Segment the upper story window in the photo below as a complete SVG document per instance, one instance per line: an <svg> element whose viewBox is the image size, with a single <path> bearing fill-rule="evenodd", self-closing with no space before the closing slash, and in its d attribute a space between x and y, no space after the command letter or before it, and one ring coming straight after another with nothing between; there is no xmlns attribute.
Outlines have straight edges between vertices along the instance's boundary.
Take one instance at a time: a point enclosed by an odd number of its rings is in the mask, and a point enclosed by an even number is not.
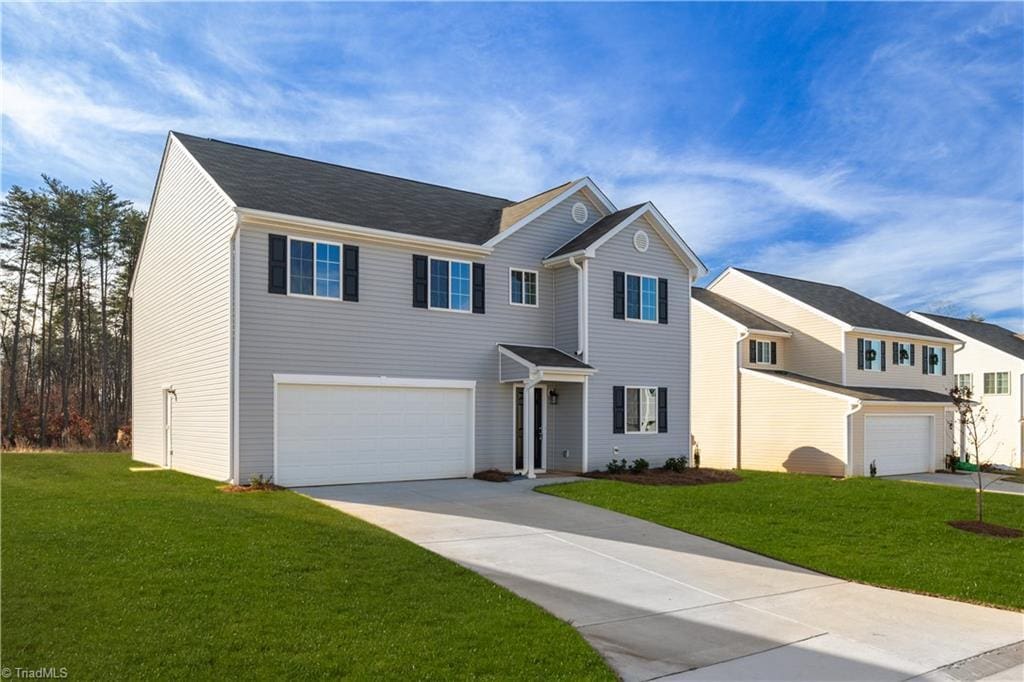
<svg viewBox="0 0 1024 682"><path fill-rule="evenodd" d="M984 387L984 394L989 395L1009 395L1010 389L1009 372L987 372L983 374Z"/></svg>
<svg viewBox="0 0 1024 682"><path fill-rule="evenodd" d="M932 375L946 375L946 349L941 347L935 347L922 345L922 373Z"/></svg>
<svg viewBox="0 0 1024 682"><path fill-rule="evenodd" d="M341 299L341 245L333 243L291 238L289 242L289 284L288 293L294 295Z"/></svg>
<svg viewBox="0 0 1024 682"><path fill-rule="evenodd" d="M884 342L880 340L870 339L861 339L859 342L861 357L861 368L870 371L884 371L885 366L884 349Z"/></svg>
<svg viewBox="0 0 1024 682"><path fill-rule="evenodd" d="M510 269L510 303L514 305L537 306L537 281L538 275L536 271L532 271L519 269Z"/></svg>
<svg viewBox="0 0 1024 682"><path fill-rule="evenodd" d="M429 271L429 307L433 309L445 309L461 312L471 312L471 263L463 261L435 259L431 257Z"/></svg>
<svg viewBox="0 0 1024 682"><path fill-rule="evenodd" d="M626 319L648 322L658 322L658 283L657 278L649 276L626 274Z"/></svg>
<svg viewBox="0 0 1024 682"><path fill-rule="evenodd" d="M906 366L912 366L914 363L914 348L912 344L893 342L893 365Z"/></svg>
<svg viewBox="0 0 1024 682"><path fill-rule="evenodd" d="M973 391L973 375L968 373L954 375L955 381L955 386L962 390L969 390Z"/></svg>
<svg viewBox="0 0 1024 682"><path fill-rule="evenodd" d="M775 341L750 340L750 362L753 364L766 364L773 365L777 364L777 345Z"/></svg>

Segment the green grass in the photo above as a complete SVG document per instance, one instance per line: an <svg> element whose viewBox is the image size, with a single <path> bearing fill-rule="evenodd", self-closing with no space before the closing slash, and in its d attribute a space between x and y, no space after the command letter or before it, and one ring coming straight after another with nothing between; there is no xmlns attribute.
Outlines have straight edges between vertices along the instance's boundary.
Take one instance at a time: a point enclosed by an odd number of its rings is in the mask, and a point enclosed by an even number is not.
<svg viewBox="0 0 1024 682"><path fill-rule="evenodd" d="M116 454L3 454L2 459L2 665L11 668L67 667L71 679L225 678L292 679L315 677L446 679L456 678L615 679L604 663L571 626L470 571L377 528L290 492L224 494L213 482L173 472L129 473L129 456Z"/></svg>
<svg viewBox="0 0 1024 682"><path fill-rule="evenodd" d="M1015 609L1024 609L1024 540L978 536L949 527L945 521L975 518L975 493L970 490L865 478L838 480L808 475L742 472L742 482L695 486L648 486L610 481L593 481L545 486L542 492L610 509L670 527L711 538L835 576L871 584ZM1024 529L1024 497L987 492L985 499L985 521Z"/></svg>

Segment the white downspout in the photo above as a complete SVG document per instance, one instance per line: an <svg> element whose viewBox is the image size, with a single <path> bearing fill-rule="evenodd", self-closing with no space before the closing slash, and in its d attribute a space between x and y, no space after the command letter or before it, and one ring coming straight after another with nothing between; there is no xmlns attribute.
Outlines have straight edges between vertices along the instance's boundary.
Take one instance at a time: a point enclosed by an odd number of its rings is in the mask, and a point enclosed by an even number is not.
<svg viewBox="0 0 1024 682"><path fill-rule="evenodd" d="M858 400L847 414L846 420L847 422L846 426L847 430L846 439L846 473L848 478L853 475L852 464L852 438L853 434L852 421L853 415L862 409L863 404Z"/></svg>
<svg viewBox="0 0 1024 682"><path fill-rule="evenodd" d="M741 419L742 415L741 404L741 373L744 341L748 338L750 334L749 330L744 329L737 340L736 375L734 388L735 394L735 415L736 419L735 432L736 448L734 465L737 470L741 467Z"/></svg>
<svg viewBox="0 0 1024 682"><path fill-rule="evenodd" d="M578 304L577 319L577 346L576 355L582 358L585 346L584 341L585 326L584 315L584 293L583 268L576 262L575 257L570 257L568 262L577 272L577 300Z"/></svg>

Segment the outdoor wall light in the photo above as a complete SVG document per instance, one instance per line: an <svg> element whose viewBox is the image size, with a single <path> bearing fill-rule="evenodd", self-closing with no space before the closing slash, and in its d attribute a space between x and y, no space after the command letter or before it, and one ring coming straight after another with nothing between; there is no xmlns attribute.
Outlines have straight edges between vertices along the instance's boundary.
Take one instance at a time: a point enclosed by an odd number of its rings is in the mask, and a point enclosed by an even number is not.
<svg viewBox="0 0 1024 682"><path fill-rule="evenodd" d="M557 405L559 396L556 390L551 390L549 393L549 405Z"/></svg>

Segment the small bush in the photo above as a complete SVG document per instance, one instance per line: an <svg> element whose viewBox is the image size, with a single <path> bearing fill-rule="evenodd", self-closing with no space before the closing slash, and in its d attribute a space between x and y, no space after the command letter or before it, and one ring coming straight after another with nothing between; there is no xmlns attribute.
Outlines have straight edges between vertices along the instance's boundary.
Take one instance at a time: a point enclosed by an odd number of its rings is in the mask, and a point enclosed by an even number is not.
<svg viewBox="0 0 1024 682"><path fill-rule="evenodd" d="M253 490L274 490L278 488L272 481L273 476L265 476L261 473L251 475L249 481L249 488Z"/></svg>
<svg viewBox="0 0 1024 682"><path fill-rule="evenodd" d="M606 466L606 471L611 474L625 473L629 467L626 459L618 460L613 458Z"/></svg>
<svg viewBox="0 0 1024 682"><path fill-rule="evenodd" d="M683 455L682 457L671 457L665 460L664 467L667 471L668 470L680 473L684 472L688 467L688 459Z"/></svg>
<svg viewBox="0 0 1024 682"><path fill-rule="evenodd" d="M651 467L647 459L639 458L633 461L633 462L629 467L629 472L635 474L643 474Z"/></svg>

